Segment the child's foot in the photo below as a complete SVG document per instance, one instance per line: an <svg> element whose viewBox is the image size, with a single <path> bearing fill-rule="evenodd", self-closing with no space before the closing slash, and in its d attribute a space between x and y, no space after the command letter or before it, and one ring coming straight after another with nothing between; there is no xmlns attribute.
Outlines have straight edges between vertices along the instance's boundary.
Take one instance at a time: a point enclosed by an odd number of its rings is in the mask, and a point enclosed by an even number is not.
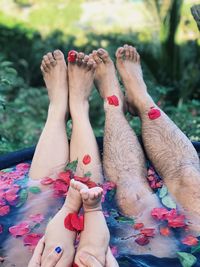
<svg viewBox="0 0 200 267"><path fill-rule="evenodd" d="M47 53L43 58L41 65L41 69L47 89L51 105L56 107L57 109L62 110L66 112L68 108L68 94L67 73L67 66L64 57L63 53L59 50L56 50L52 53Z"/></svg>
<svg viewBox="0 0 200 267"><path fill-rule="evenodd" d="M96 51L93 51L92 56L97 65L95 75L95 84L100 93L101 97L106 101L107 97L112 96L114 95L118 97L119 103L121 107L124 103L124 96L122 92L121 91L119 83L116 74L116 72L114 64L109 55L108 52L101 48Z"/></svg>
<svg viewBox="0 0 200 267"><path fill-rule="evenodd" d="M74 63L69 62L68 65L68 69L69 85L70 91L69 95L70 107L71 114L72 116L78 112L80 114L82 108L87 108L87 110L89 106L88 103L88 99L91 93L94 79L94 75L96 66L96 64L93 59L89 58L89 56L85 55L82 53L77 53L76 58L76 62Z"/></svg>
<svg viewBox="0 0 200 267"><path fill-rule="evenodd" d="M147 106L148 101L152 106L152 100L148 94L147 91L146 85L143 79L142 71L140 61L140 57L138 53L134 47L126 45L123 46L125 47L121 47L117 49L116 54L117 61L116 62L117 70L118 70L121 77L126 90L126 93L129 105L137 110L146 106Z"/></svg>
<svg viewBox="0 0 200 267"><path fill-rule="evenodd" d="M67 266L71 266L71 265L73 261L75 251L74 250L74 242L76 237L76 233L69 230L65 228L64 223L65 217L70 213L79 212L80 207L82 202L81 198L80 193L71 186L70 186L65 203L61 209L49 223L47 226L45 236L45 247L43 255L43 259L45 259L45 256L50 253L54 247L58 246L58 245L63 248L63 253L61 258L57 264L56 266L58 267Z"/></svg>

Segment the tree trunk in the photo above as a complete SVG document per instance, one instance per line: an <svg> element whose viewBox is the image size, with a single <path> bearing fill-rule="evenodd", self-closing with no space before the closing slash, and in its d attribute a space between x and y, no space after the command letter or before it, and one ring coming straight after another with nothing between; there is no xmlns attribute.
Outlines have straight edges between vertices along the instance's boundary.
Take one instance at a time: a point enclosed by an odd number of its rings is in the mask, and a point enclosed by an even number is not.
<svg viewBox="0 0 200 267"><path fill-rule="evenodd" d="M191 10L192 14L194 18L197 23L199 30L200 32L200 5L196 5L192 7Z"/></svg>

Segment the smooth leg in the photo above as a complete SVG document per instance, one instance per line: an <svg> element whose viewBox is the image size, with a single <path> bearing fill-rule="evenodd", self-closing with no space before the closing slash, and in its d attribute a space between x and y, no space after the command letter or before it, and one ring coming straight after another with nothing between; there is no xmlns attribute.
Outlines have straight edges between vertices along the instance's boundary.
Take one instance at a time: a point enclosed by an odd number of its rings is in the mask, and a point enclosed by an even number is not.
<svg viewBox="0 0 200 267"><path fill-rule="evenodd" d="M33 179L39 179L48 176L55 178L60 171L64 169L69 159L69 154L68 141L66 133L66 118L68 111L68 96L67 73L67 67L65 61L64 56L60 50L56 50L53 57L52 53L49 53L43 57L41 68L43 74L49 97L50 101L48 112L47 120L37 145L35 153L32 162L29 175Z"/></svg>
<svg viewBox="0 0 200 267"><path fill-rule="evenodd" d="M97 143L89 119L89 106L88 99L90 94L92 90L94 75L96 65L94 61L87 56L82 53L77 53L77 59L76 63L69 63L69 84L70 92L69 90L70 111L72 119L72 133L70 145L70 161L78 160L78 165L76 174L81 176L90 171L92 175L91 178L94 182L99 183L103 182L102 170L98 148ZM90 157L91 160L88 165L83 163L83 160L86 155Z"/></svg>
<svg viewBox="0 0 200 267"><path fill-rule="evenodd" d="M136 110L142 122L142 135L145 148L149 158L151 160L159 174L163 177L164 181L170 192L184 209L192 224L190 229L195 229L200 232L199 226L196 226L200 220L200 194L198 189L200 184L200 168L198 155L188 138L181 131L168 117L165 113L158 108L147 92L146 86L143 80L139 55L135 48L126 45L122 48L119 48L116 54L117 58L117 66L126 89L129 104ZM149 119L148 113L153 106L161 112L161 116L156 119L152 120Z"/></svg>

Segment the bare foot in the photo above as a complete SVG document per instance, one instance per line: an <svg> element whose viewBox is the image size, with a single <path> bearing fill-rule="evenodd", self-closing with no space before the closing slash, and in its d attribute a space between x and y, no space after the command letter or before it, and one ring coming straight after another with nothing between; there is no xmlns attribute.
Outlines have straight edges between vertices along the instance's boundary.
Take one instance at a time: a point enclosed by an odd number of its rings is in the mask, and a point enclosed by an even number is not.
<svg viewBox="0 0 200 267"><path fill-rule="evenodd" d="M117 61L116 62L117 70L118 70L121 77L126 90L126 94L127 98L129 104L138 110L138 108L142 105L148 106L147 105L148 102L152 103L152 101L149 95L148 96L146 85L143 79L142 71L140 61L140 57L138 53L134 47L126 45L123 46L125 47L121 47L117 49L116 54Z"/></svg>
<svg viewBox="0 0 200 267"><path fill-rule="evenodd" d="M103 191L104 190L100 187L97 187L89 189L88 188L86 185L80 182L73 180L71 180L71 187L72 187L78 191L80 193L83 203L84 212L92 210L94 211L96 209L101 210L101 199Z"/></svg>
<svg viewBox="0 0 200 267"><path fill-rule="evenodd" d="M93 256L105 267L106 253L108 248L109 240L109 233L102 210L101 203L101 198L103 193L103 189L99 187L92 188L90 189L86 188L86 186L79 182L73 181L72 186L77 189L80 193L83 203L83 207L85 214L85 220L84 230L81 234L80 242L78 248L77 255L76 253L75 261L78 266L82 266L78 255L84 252L89 254Z"/></svg>
<svg viewBox="0 0 200 267"><path fill-rule="evenodd" d="M95 84L100 93L101 96L105 101L107 97L114 95L118 97L120 106L124 105L124 96L120 88L120 87L116 74L116 72L114 64L109 55L108 52L101 48L100 49L93 51L92 56L97 65L95 75Z"/></svg>
<svg viewBox="0 0 200 267"><path fill-rule="evenodd" d="M67 266L71 266L72 263L74 258L74 242L76 237L76 233L71 231L67 230L64 225L64 220L68 213L80 212L79 211L82 202L81 198L80 193L71 186L70 186L65 203L61 209L49 223L47 226L45 236L45 247L44 252L42 258L42 260L52 251L54 247L58 246L58 245L63 248L63 253L60 260L59 261L56 266L58 267Z"/></svg>
<svg viewBox="0 0 200 267"><path fill-rule="evenodd" d="M69 84L70 92L69 96L70 106L70 110L72 114L76 113L77 108L77 106L80 113L80 109L81 105L88 108L89 107L88 102L89 95L91 94L93 83L96 64L93 59L90 59L88 55L84 55L84 53L77 53L76 58L77 58L75 63L68 62L68 67Z"/></svg>
<svg viewBox="0 0 200 267"><path fill-rule="evenodd" d="M47 53L43 58L41 65L41 69L47 89L50 101L50 104L66 111L67 111L68 99L68 94L67 73L67 66L64 57L63 53L59 50L56 50L52 53Z"/></svg>

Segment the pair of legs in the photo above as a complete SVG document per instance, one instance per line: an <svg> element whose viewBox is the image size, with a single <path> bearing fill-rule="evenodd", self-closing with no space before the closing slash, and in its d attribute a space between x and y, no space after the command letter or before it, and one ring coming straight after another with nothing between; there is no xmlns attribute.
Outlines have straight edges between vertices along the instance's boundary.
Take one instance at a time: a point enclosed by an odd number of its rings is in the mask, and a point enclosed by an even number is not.
<svg viewBox="0 0 200 267"><path fill-rule="evenodd" d="M76 174L80 176L89 171L92 173L93 181L99 184L103 182L102 169L96 140L89 121L89 109L88 98L92 90L94 75L96 64L92 59L82 53L77 54L77 62L66 65L63 54L59 51L55 51L54 54L48 53L43 59L41 67L49 96L50 102L47 121L37 146L30 170L30 177L36 180L46 176L56 177L59 172L63 170L68 161L73 161L78 159L78 165ZM107 261L108 266L118 266L108 247L109 239L109 233L102 211L87 211L100 206L101 193L100 188L88 189L82 184L74 181L69 190L65 203L61 209L52 220L47 227L45 238L46 246L43 254L44 258L55 245L57 241L63 248L63 254L56 266L71 266L74 258L74 244L76 233L64 229L64 219L68 213L78 212L83 202L85 213L85 227L81 235L80 241L75 261L79 266L83 266L78 256L84 251L96 257L96 258L103 267ZM70 148L68 142L65 128L66 119L68 115L69 107L73 125ZM88 153L91 158L91 163L88 165L83 164L82 160ZM68 102L68 94L69 96L69 105Z"/></svg>

